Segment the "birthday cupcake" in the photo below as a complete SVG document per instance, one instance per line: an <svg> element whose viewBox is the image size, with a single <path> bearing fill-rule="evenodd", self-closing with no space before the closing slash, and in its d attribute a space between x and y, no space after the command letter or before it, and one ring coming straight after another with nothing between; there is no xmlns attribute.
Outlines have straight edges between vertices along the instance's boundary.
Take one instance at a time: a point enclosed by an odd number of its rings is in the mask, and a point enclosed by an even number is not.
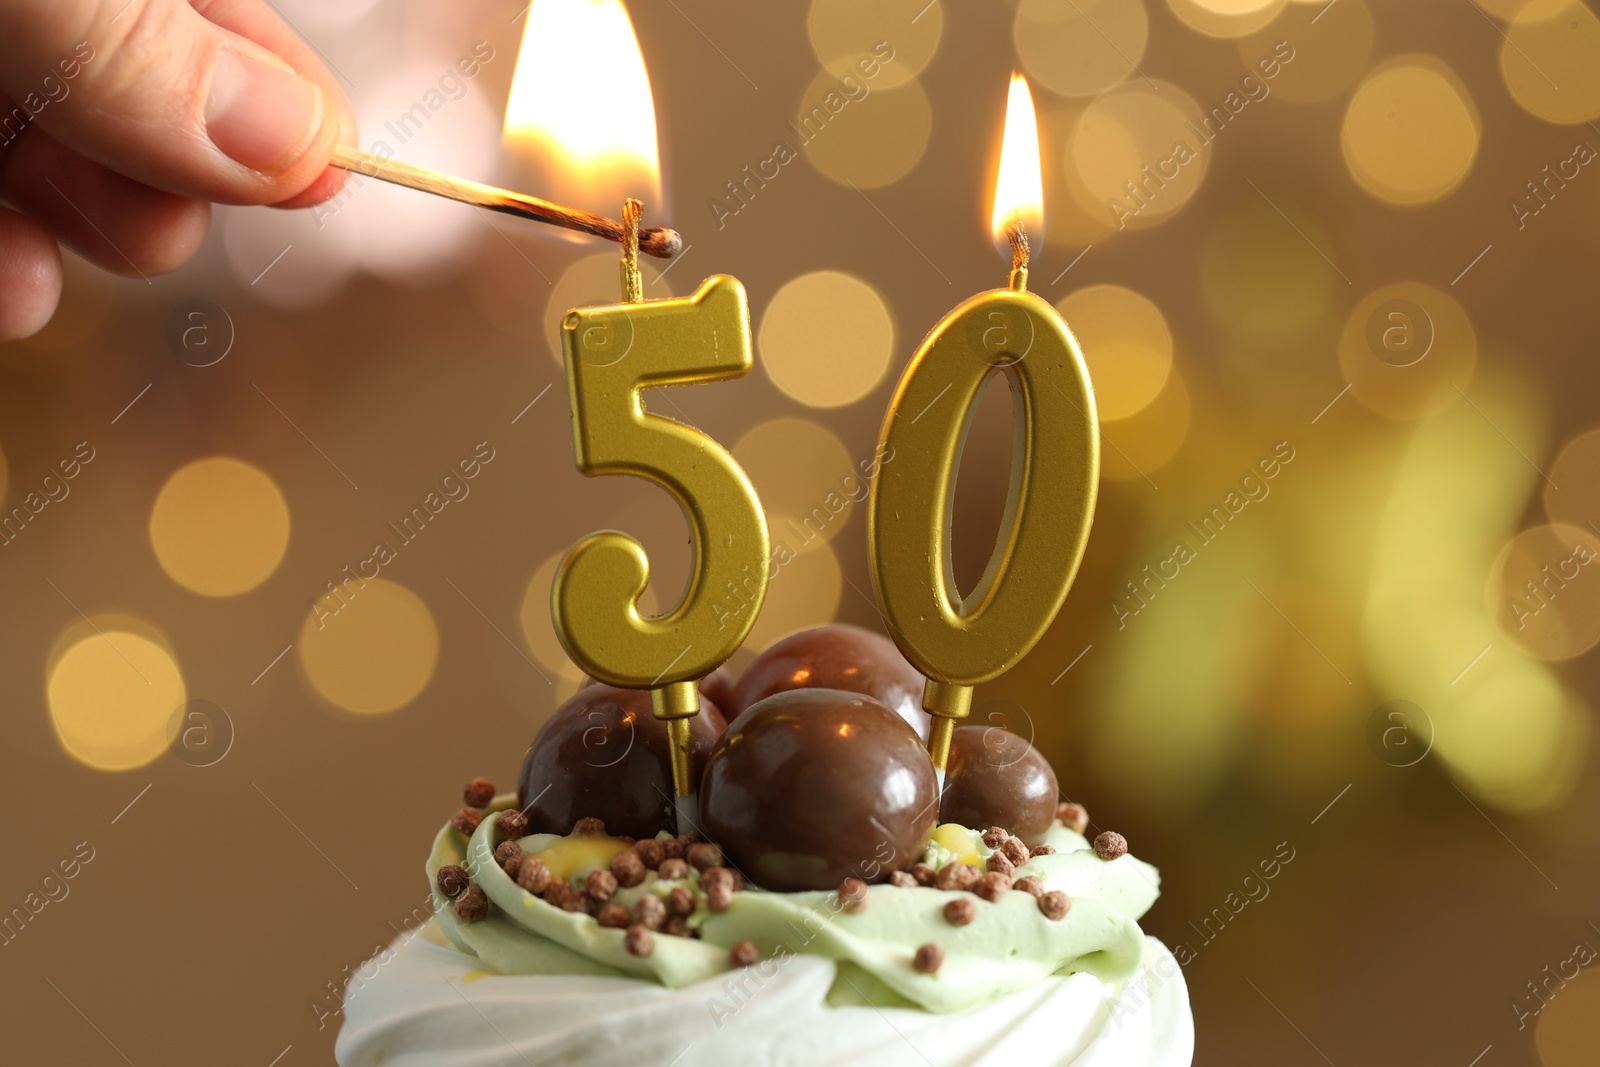
<svg viewBox="0 0 1600 1067"><path fill-rule="evenodd" d="M652 715L648 693L589 683L560 708L529 747L515 794L474 778L426 858L435 921L388 946L347 989L336 1053L339 1064L626 1067L680 1064L1071 1064L1087 1067L1190 1064L1194 1027L1178 962L1137 924L1158 896L1158 872L1132 855L1120 834L1094 827L1081 807L1063 802L1051 766L1026 740L992 726L955 729L942 794L926 748L921 676L885 638L839 624L799 633L766 649L736 682L720 671L704 680L689 747L699 791L699 825L679 833L667 727Z"/></svg>

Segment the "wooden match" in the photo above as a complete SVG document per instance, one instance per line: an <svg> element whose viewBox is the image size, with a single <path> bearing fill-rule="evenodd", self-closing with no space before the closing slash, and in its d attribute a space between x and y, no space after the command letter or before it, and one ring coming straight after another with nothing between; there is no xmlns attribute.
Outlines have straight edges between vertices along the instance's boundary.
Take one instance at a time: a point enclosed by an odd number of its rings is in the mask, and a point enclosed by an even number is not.
<svg viewBox="0 0 1600 1067"><path fill-rule="evenodd" d="M625 226L619 221L530 196L458 178L431 169L378 156L340 145L335 149L331 165L354 173L511 215L564 227L622 243L625 237ZM651 228L639 230L639 249L652 256L667 260L682 250L682 240L677 231L669 228Z"/></svg>

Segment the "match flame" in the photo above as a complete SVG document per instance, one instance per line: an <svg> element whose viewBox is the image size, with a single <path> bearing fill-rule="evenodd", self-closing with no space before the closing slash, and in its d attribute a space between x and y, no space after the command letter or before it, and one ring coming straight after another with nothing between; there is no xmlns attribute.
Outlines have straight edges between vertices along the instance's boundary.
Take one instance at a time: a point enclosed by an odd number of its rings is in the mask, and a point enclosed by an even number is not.
<svg viewBox="0 0 1600 1067"><path fill-rule="evenodd" d="M638 40L621 0L534 0L527 10L522 42L506 109L503 141L534 173L528 190L547 199L573 204L615 218L625 196L644 200L647 212L660 210L661 183L653 96Z"/></svg>
<svg viewBox="0 0 1600 1067"><path fill-rule="evenodd" d="M991 217L991 230L995 240L1003 244L1007 241L1006 226L1013 217L1018 217L1035 248L1043 243L1044 221L1041 162L1037 122L1034 105L1026 79L1020 74L1013 74L1010 84L999 166Z"/></svg>

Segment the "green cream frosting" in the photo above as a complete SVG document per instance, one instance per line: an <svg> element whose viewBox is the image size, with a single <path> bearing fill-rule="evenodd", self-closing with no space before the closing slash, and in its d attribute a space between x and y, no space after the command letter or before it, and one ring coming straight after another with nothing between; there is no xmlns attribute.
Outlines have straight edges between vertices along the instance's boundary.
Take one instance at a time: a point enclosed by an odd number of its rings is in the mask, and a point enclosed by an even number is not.
<svg viewBox="0 0 1600 1067"><path fill-rule="evenodd" d="M1046 836L1055 853L1031 858L1015 875L1038 875L1047 890L1065 890L1073 904L1063 920L1047 920L1032 895L1014 890L993 904L962 892L873 884L867 909L855 914L842 911L834 891L770 892L752 886L735 893L730 907L719 915L707 909L696 871L680 882L661 881L652 870L640 886L619 890L614 901L630 907L646 892L663 896L680 883L694 890L701 906L688 920L698 939L656 933L653 953L640 958L625 951L623 931L600 926L592 916L562 910L523 890L492 859L500 838L493 818L485 818L469 840L448 824L438 833L426 866L439 925L454 944L500 973L631 976L678 988L730 971L729 949L740 940L754 941L764 959L800 953L828 957L840 963L830 1002L918 1006L933 1012L952 1012L1023 988L1051 975L1086 971L1109 983L1129 977L1140 964L1143 936L1137 922L1158 897L1158 871L1130 854L1109 862L1099 859L1082 836L1057 823ZM446 863L465 866L493 904L486 920L463 923L437 888L436 871ZM922 974L911 965L917 948L930 941L942 946L945 961L935 975ZM976 920L957 928L942 917L945 903L963 895L976 902ZM525 852L536 853L560 838L535 834L520 840ZM950 850L931 842L924 860L939 865L949 860ZM513 806L513 797L498 798L491 811ZM589 868L573 873L578 886ZM980 857L991 851L976 841Z"/></svg>

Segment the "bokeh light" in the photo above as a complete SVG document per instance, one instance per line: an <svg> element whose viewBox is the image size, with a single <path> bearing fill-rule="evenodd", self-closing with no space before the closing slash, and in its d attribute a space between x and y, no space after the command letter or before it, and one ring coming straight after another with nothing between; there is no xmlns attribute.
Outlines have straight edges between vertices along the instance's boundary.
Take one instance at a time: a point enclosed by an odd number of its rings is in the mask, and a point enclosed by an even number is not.
<svg viewBox="0 0 1600 1067"><path fill-rule="evenodd" d="M881 0L866 6L854 0L812 0L806 27L815 54L826 70L837 79L851 77L876 89L899 87L916 77L936 55L942 35L943 5L922 0Z"/></svg>
<svg viewBox="0 0 1600 1067"><path fill-rule="evenodd" d="M1317 4L1293 3L1271 24L1237 42L1239 56L1254 75L1264 82L1272 95L1298 105L1327 101L1349 89L1361 77L1372 51L1375 31L1372 12L1362 0L1342 0L1330 5L1324 0ZM1286 64L1277 53L1280 42L1287 42L1293 56ZM1294 42L1305 42L1310 38L1315 44L1296 48ZM1273 78L1264 77L1268 70L1276 70Z"/></svg>
<svg viewBox="0 0 1600 1067"><path fill-rule="evenodd" d="M1490 611L1502 634L1531 654L1543 660L1568 660L1600 644L1600 537L1581 527L1550 523L1521 531L1502 549L1491 572L1487 590Z"/></svg>
<svg viewBox="0 0 1600 1067"><path fill-rule="evenodd" d="M1211 37L1234 38L1253 33L1274 21L1287 4L1289 0L1167 0L1169 7L1178 18L1192 29Z"/></svg>
<svg viewBox="0 0 1600 1067"><path fill-rule="evenodd" d="M772 541L784 540L793 550L801 551L834 538L845 527L870 488L861 465L853 461L841 441L830 431L814 422L788 417L770 420L751 429L733 446L732 454L751 480L768 515ZM777 514L786 517L780 524Z"/></svg>
<svg viewBox="0 0 1600 1067"><path fill-rule="evenodd" d="M1092 101L1077 120L1066 149L1067 188L1087 214L1103 217L1114 228L1143 228L1162 222L1187 204L1203 181L1211 161L1211 143L1234 117L1219 104L1220 117L1203 115L1198 104L1182 89L1166 83L1147 84L1143 80L1126 84Z"/></svg>
<svg viewBox="0 0 1600 1067"><path fill-rule="evenodd" d="M1021 0L1014 19L1013 40L1019 61L1030 76L1056 93L1068 96L1091 96L1112 87L1135 73L1148 42L1149 22L1143 0Z"/></svg>
<svg viewBox="0 0 1600 1067"><path fill-rule="evenodd" d="M1393 419L1423 418L1458 400L1471 383L1477 360L1478 341L1471 321L1459 304L1445 292L1422 283L1402 282L1382 287L1369 294L1351 310L1339 339L1340 368L1358 401L1372 410Z"/></svg>
<svg viewBox="0 0 1600 1067"><path fill-rule="evenodd" d="M104 618L71 628L58 645L63 646L49 668L45 691L52 724L63 749L77 761L98 770L123 771L146 765L161 755L173 737L174 713L186 700L185 682L172 654L151 636L118 626L116 620Z"/></svg>
<svg viewBox="0 0 1600 1067"><path fill-rule="evenodd" d="M812 407L827 408L851 404L873 391L887 371L893 354L895 332L893 319L885 300L872 286L848 273L826 270L800 275L778 290L762 315L758 339L761 366L781 391L795 400Z"/></svg>
<svg viewBox="0 0 1600 1067"><path fill-rule="evenodd" d="M1187 437L1191 418L1191 399L1183 377L1176 368L1170 368L1163 386L1150 403L1128 417L1115 421L1105 421L1102 427L1101 476L1107 480L1142 483L1168 463L1178 452Z"/></svg>
<svg viewBox="0 0 1600 1067"><path fill-rule="evenodd" d="M622 302L618 255L614 252L602 252L587 256L572 263L562 274L550 291L543 318L543 334L552 356L559 363L563 362L561 322L568 311L576 307L610 305ZM644 294L648 300L673 295L668 280L660 277L660 269L642 255L639 261Z"/></svg>
<svg viewBox="0 0 1600 1067"><path fill-rule="evenodd" d="M1592 524L1600 524L1600 425L1581 432L1562 448L1548 469L1549 481L1543 483L1544 501L1547 515L1552 522L1563 523L1594 529Z"/></svg>
<svg viewBox="0 0 1600 1067"><path fill-rule="evenodd" d="M1375 197L1394 205L1415 206L1435 202L1454 190L1468 174L1476 157L1483 128L1467 89L1445 63L1432 56L1414 54L1390 60L1367 77L1350 98L1341 130L1341 146L1346 165L1359 185Z"/></svg>
<svg viewBox="0 0 1600 1067"><path fill-rule="evenodd" d="M344 585L337 613L315 610L306 617L296 646L305 677L315 691L337 707L362 714L383 714L402 707L418 697L434 675L439 653L439 631L431 613L422 599L409 589L388 579L378 578ZM329 608L334 603L326 598L318 603Z"/></svg>
<svg viewBox="0 0 1600 1067"><path fill-rule="evenodd" d="M1102 283L1077 290L1056 304L1082 348L1093 382L1098 413L1103 420L1113 421L1125 418L1145 408L1160 393L1172 369L1173 339L1165 318L1153 301L1129 288Z"/></svg>
<svg viewBox="0 0 1600 1067"><path fill-rule="evenodd" d="M1540 1008L1536 1023L1535 1044L1543 1067L1588 1067L1593 1063L1596 1049L1600 1047L1600 969L1582 965L1593 951L1593 941L1584 933L1579 943L1589 948L1589 953L1579 954L1576 946L1553 965L1553 969L1561 970L1564 983L1559 988L1559 996L1552 997ZM1576 974L1566 979L1566 974L1576 970Z"/></svg>
<svg viewBox="0 0 1600 1067"><path fill-rule="evenodd" d="M1600 117L1600 18L1581 0L1532 0L1516 16L1504 34L1499 60L1502 76L1512 97L1531 114L1552 123L1577 125Z"/></svg>
<svg viewBox="0 0 1600 1067"><path fill-rule="evenodd" d="M756 653L779 639L798 630L832 621L837 613L843 584L843 573L833 549L822 540L813 540L803 546L795 531L802 526L799 519L774 508L763 500L772 534L775 569L769 570L769 582L763 606L743 647Z"/></svg>
<svg viewBox="0 0 1600 1067"><path fill-rule="evenodd" d="M1493 663L1485 660L1457 686L1463 690L1443 708L1436 733L1435 752L1472 792L1500 808L1516 811L1550 810L1569 795L1586 758L1589 729L1587 712L1576 703L1553 674L1528 661L1504 659Z"/></svg>
<svg viewBox="0 0 1600 1067"><path fill-rule="evenodd" d="M927 148L932 126L932 110L926 92L915 79L895 88L877 88L863 81L847 84L827 69L821 70L802 94L792 126L793 143L822 175L841 185L870 189L889 185L905 176L919 162Z"/></svg>
<svg viewBox="0 0 1600 1067"><path fill-rule="evenodd" d="M217 212L227 261L237 285L255 299L274 308L296 311L318 306L336 296L358 267L362 230L354 213L333 213L333 208L287 212L241 207L218 207Z"/></svg>
<svg viewBox="0 0 1600 1067"><path fill-rule="evenodd" d="M156 497L148 524L151 544L163 570L177 583L201 595L217 597L238 595L259 586L276 570L286 551L290 533L290 515L286 501L273 479L255 466L231 457L217 456L193 462L172 473Z"/></svg>

